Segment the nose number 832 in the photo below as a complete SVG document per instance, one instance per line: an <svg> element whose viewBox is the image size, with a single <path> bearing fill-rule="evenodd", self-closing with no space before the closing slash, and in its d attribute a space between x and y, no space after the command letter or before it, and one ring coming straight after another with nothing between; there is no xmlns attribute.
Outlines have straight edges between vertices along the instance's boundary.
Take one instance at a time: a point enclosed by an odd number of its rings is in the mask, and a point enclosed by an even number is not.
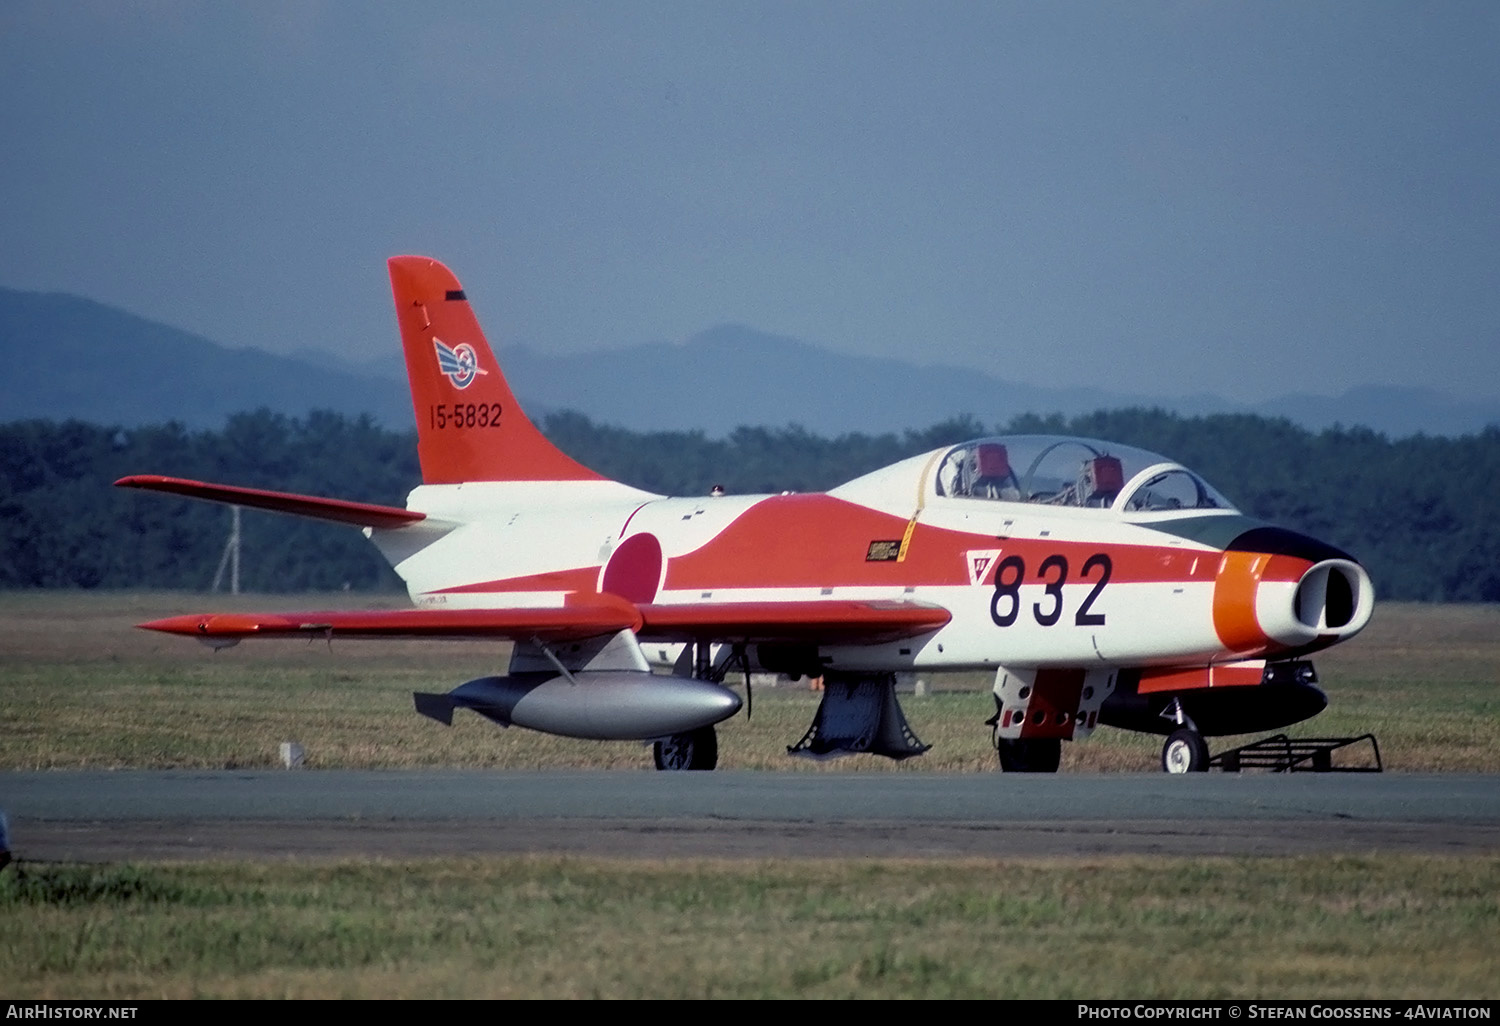
<svg viewBox="0 0 1500 1026"><path fill-rule="evenodd" d="M1009 627L1016 622L1022 610L1020 589L1026 576L1025 559L1019 555L1010 555L999 563L996 570L994 592L990 604L991 618L998 627ZM1032 603L1032 614L1039 625L1049 627L1058 623L1064 612L1063 589L1068 580L1070 569L1068 559L1059 553L1044 558L1037 570L1036 578L1045 584L1043 601ZM1096 626L1105 624L1105 615L1091 610L1110 580L1112 572L1112 561L1107 553L1094 553L1084 562L1079 575L1086 583L1092 579L1095 585L1075 612L1073 623L1078 626Z"/></svg>

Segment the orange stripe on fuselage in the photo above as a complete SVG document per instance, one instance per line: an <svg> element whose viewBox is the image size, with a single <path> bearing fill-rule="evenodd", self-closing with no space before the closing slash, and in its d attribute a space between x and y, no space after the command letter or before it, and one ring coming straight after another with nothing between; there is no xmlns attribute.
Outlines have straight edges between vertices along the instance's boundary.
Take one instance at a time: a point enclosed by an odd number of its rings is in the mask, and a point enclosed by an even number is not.
<svg viewBox="0 0 1500 1026"><path fill-rule="evenodd" d="M931 586L969 584L967 550L999 548L1004 556L1019 555L1026 561L1025 584L1037 582L1041 561L1055 554L1069 559L1069 581L1082 584L1081 569L1090 556L1106 551L1112 560L1112 583L1213 581L1217 554L1180 548L1041 539L998 538L994 535L959 531L917 523L904 562L866 560L871 541L900 541L909 521L822 494L773 496L756 504L701 548L669 560L665 585L667 590L705 590L726 588ZM982 583L993 584L995 570L992 565Z"/></svg>
<svg viewBox="0 0 1500 1026"><path fill-rule="evenodd" d="M1261 629L1255 611L1255 599L1259 584L1259 572L1270 558L1265 554L1249 552L1225 552L1220 559L1220 569L1213 599L1213 619L1215 630L1223 644L1231 651L1250 650L1263 645L1269 640Z"/></svg>
<svg viewBox="0 0 1500 1026"><path fill-rule="evenodd" d="M1111 561L1111 584L1212 582L1219 565L1219 553L1177 547L1057 540L1046 538L1008 538L917 523L904 562L866 560L871 541L900 541L909 521L823 494L772 496L754 505L700 548L668 560L664 588L679 591L730 589L937 586L970 585L968 550L1001 550L1001 559L1018 554L1025 562L1024 585L1037 584L1042 561L1056 554L1068 559L1070 585L1098 581L1097 571L1082 577L1083 566L1095 553L1108 553ZM591 566L456 585L432 593L596 591L600 567ZM998 559L987 569L981 586L993 587ZM660 534L664 549L671 550L670 532ZM1253 582L1248 615L1253 624ZM1220 600L1216 591L1216 627Z"/></svg>
<svg viewBox="0 0 1500 1026"><path fill-rule="evenodd" d="M1297 557L1254 552L1228 551L1221 556L1213 603L1213 621L1216 632L1228 651L1245 654L1268 654L1286 648L1270 639L1262 629L1256 614L1256 597L1261 582L1296 582L1311 564Z"/></svg>

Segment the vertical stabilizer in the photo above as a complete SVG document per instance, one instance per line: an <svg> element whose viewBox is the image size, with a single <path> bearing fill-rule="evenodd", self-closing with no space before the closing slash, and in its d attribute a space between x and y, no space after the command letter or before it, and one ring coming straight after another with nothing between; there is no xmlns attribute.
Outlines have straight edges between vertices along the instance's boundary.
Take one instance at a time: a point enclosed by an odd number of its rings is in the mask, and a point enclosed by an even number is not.
<svg viewBox="0 0 1500 1026"><path fill-rule="evenodd" d="M545 438L521 410L498 365L456 277L442 263L426 257L398 256L387 261L409 379L418 434L418 451L424 484L451 484L472 481L546 481L603 480L601 476L574 461Z"/></svg>

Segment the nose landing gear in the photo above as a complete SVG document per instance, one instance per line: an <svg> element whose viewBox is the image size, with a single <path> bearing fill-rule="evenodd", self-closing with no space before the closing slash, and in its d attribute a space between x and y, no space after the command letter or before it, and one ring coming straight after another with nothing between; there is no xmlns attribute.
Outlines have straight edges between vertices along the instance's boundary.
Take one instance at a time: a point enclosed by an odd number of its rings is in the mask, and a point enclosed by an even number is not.
<svg viewBox="0 0 1500 1026"><path fill-rule="evenodd" d="M1170 733L1163 747L1161 761L1163 770L1170 774L1179 774L1206 771L1209 763L1209 752L1207 744L1202 735L1191 727L1182 727Z"/></svg>
<svg viewBox="0 0 1500 1026"><path fill-rule="evenodd" d="M1170 733L1163 747L1161 761L1163 770L1171 775L1206 771L1209 763L1209 752L1207 744L1197 726L1184 710L1179 697L1174 697L1171 703L1160 715L1176 724L1177 728Z"/></svg>

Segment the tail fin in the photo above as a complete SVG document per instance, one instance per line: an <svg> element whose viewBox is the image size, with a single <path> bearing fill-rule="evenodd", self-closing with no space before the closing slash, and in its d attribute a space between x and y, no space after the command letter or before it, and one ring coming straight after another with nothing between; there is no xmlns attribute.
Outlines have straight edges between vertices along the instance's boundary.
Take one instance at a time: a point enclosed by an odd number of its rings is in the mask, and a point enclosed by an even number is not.
<svg viewBox="0 0 1500 1026"><path fill-rule="evenodd" d="M580 465L549 442L522 412L487 343L458 280L442 263L426 257L400 256L389 258L388 265L410 384L418 435L418 451L424 484L444 484L471 481L528 481L603 480L602 476Z"/></svg>

